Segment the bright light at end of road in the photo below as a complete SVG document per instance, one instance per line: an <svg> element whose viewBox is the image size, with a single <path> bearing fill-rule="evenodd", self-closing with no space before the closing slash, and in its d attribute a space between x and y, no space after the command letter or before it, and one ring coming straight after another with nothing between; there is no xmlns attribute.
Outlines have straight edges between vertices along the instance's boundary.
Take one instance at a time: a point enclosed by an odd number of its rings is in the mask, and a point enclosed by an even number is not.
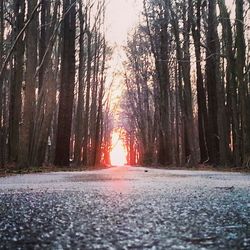
<svg viewBox="0 0 250 250"><path fill-rule="evenodd" d="M114 166L124 166L126 163L126 151L123 144L121 138L120 140L119 134L115 132L112 136L112 150L110 154L111 164Z"/></svg>

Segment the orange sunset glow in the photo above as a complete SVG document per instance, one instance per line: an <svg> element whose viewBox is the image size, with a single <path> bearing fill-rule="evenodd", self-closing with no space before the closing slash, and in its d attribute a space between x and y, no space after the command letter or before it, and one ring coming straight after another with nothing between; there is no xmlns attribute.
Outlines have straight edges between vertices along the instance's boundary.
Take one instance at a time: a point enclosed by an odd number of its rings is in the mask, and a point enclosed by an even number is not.
<svg viewBox="0 0 250 250"><path fill-rule="evenodd" d="M116 166L124 166L126 163L126 150L121 139L120 138L119 133L115 132L114 132L112 136L112 150L110 153L111 165Z"/></svg>

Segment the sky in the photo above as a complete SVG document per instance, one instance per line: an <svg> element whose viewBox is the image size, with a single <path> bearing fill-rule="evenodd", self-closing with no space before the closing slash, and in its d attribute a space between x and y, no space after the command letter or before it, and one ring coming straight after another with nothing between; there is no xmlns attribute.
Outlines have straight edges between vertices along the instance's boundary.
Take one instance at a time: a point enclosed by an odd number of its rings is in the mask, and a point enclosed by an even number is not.
<svg viewBox="0 0 250 250"><path fill-rule="evenodd" d="M119 46L120 45L125 45L127 38L127 34L130 30L133 27L138 23L139 19L139 13L141 12L142 8L142 0L107 0L107 10L106 15L107 21L107 33L106 33L108 41Z"/></svg>
<svg viewBox="0 0 250 250"><path fill-rule="evenodd" d="M122 90L124 86L123 81L123 74L121 73L123 70L123 62L126 58L123 46L125 46L127 42L128 32L139 23L139 19L142 8L142 0L107 0L106 5L106 38L109 44L109 45L113 47L113 52L111 61L109 63L110 66L108 74L108 85L112 83L111 105L113 106L113 112L119 114L119 103L121 99L122 94Z"/></svg>

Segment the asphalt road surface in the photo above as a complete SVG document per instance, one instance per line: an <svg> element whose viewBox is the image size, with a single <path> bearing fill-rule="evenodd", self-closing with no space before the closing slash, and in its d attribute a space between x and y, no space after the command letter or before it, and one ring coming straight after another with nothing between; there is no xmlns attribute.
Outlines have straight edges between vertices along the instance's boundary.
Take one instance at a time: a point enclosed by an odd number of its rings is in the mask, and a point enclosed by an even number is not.
<svg viewBox="0 0 250 250"><path fill-rule="evenodd" d="M250 174L188 171L170 171L155 169L124 167L118 167L100 171L64 173L35 174L0 178L0 249L160 249L250 249Z"/></svg>

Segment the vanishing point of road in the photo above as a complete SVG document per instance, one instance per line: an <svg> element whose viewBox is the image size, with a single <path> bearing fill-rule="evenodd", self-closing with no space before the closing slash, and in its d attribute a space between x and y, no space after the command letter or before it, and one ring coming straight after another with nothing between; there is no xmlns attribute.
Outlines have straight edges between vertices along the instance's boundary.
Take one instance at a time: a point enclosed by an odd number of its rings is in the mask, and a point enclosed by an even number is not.
<svg viewBox="0 0 250 250"><path fill-rule="evenodd" d="M136 167L113 167L105 170L67 173L53 173L22 175L0 178L0 249L160 249L250 249L250 174L237 173L149 169Z"/></svg>

